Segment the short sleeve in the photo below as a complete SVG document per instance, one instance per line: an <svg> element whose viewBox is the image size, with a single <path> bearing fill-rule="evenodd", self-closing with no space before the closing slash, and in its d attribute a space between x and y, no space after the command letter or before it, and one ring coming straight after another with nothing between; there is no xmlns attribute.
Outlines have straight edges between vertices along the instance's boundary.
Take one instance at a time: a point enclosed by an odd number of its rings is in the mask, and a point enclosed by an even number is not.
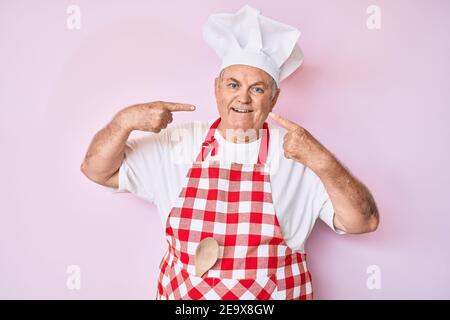
<svg viewBox="0 0 450 320"><path fill-rule="evenodd" d="M317 177L317 191L315 199L315 207L318 208L318 217L330 227L334 231L338 234L345 234L346 232L335 227L333 222L334 214L334 209L330 198L327 192L325 187L319 177Z"/></svg>
<svg viewBox="0 0 450 320"><path fill-rule="evenodd" d="M131 139L126 142L125 149L125 157L119 169L118 183L118 187L114 192L122 192L127 191L132 193L141 198L150 202L154 202L155 198L155 191L157 187L157 182L162 171L160 167L164 161L161 157L165 155L164 144L161 140L164 139L164 135L149 134L149 135Z"/></svg>

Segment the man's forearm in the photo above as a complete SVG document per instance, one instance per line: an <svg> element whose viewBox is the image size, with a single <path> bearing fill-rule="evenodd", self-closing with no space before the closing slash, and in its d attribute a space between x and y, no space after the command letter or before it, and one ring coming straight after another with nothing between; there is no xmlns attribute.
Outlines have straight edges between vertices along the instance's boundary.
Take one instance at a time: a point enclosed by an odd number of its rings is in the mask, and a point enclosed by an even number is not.
<svg viewBox="0 0 450 320"><path fill-rule="evenodd" d="M123 160L126 142L132 130L124 126L121 121L119 112L104 128L97 132L92 141L85 156L84 160L81 166L81 171L90 179L97 182L103 182L113 175L119 168Z"/></svg>
<svg viewBox="0 0 450 320"><path fill-rule="evenodd" d="M374 199L367 187L353 176L346 167L342 164L331 153L325 165L320 167L316 172L323 183L327 192L329 195L335 211L335 226L349 233L361 233L373 231L377 228L379 221L379 216L377 207Z"/></svg>

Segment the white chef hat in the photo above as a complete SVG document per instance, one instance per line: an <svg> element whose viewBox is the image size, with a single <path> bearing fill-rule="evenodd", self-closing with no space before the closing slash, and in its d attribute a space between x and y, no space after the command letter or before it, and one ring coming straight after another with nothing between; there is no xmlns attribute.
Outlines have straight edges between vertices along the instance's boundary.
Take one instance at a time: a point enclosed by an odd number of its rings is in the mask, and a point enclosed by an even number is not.
<svg viewBox="0 0 450 320"><path fill-rule="evenodd" d="M297 44L298 39L301 34L299 30L293 27L268 18L261 15L259 10L246 5L235 14L214 14L210 16L203 30L203 36L205 41L212 47L222 60L221 69L236 64L242 64L256 67L265 71L273 77L277 84L295 71L303 63L303 54L300 48Z"/></svg>

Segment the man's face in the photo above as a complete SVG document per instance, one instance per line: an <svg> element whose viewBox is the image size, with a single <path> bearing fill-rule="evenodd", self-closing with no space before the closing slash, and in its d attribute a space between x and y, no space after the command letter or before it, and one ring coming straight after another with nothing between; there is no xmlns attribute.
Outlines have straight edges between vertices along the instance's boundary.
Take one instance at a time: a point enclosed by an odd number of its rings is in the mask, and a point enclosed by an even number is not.
<svg viewBox="0 0 450 320"><path fill-rule="evenodd" d="M264 71L255 67L244 65L232 65L224 69L222 78L218 77L215 80L215 94L219 113L222 120L219 127L223 131L230 129L240 129L247 130L252 129L259 130L273 108L279 95L280 90L276 88L276 92L272 92L272 77Z"/></svg>

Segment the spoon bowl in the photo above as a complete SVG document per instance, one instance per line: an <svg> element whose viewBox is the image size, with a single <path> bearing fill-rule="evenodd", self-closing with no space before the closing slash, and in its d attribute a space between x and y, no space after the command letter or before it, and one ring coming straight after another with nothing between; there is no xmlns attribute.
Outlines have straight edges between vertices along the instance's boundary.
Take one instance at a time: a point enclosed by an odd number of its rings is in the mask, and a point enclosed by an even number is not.
<svg viewBox="0 0 450 320"><path fill-rule="evenodd" d="M212 268L218 259L219 255L219 245L217 241L210 237L202 240L198 245L196 249L195 256L195 272L197 277L201 277L211 268Z"/></svg>

